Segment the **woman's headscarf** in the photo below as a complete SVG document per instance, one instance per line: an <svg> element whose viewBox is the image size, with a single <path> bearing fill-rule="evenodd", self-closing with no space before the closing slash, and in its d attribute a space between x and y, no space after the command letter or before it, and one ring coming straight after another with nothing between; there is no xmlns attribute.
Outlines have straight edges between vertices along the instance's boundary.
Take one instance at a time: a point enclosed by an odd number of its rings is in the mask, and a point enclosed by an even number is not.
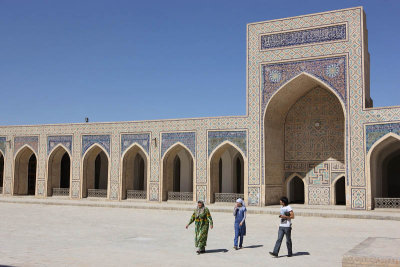
<svg viewBox="0 0 400 267"><path fill-rule="evenodd" d="M236 201L237 203L241 203L242 207L245 207L245 202L240 198L239 197Z"/></svg>
<svg viewBox="0 0 400 267"><path fill-rule="evenodd" d="M197 217L201 214L203 214L205 210L205 206L204 201L200 200L196 203L201 203L202 205L202 206L200 209L197 205L196 213L196 217Z"/></svg>

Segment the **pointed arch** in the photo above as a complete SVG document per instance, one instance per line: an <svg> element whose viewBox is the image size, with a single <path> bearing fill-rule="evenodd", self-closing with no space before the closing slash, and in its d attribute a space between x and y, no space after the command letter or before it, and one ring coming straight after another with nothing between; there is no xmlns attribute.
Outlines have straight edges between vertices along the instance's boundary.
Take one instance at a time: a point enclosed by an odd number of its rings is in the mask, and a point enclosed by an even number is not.
<svg viewBox="0 0 400 267"><path fill-rule="evenodd" d="M303 150L295 141L295 135L297 138L305 136L303 140L309 143L312 141L311 129L306 127L295 128L291 131L287 130L293 121L287 117L295 111L291 108L299 109L298 105L307 105L303 97L308 97L319 103L323 103L319 99L319 95L326 95L336 102L332 102L332 107L324 106L321 108L336 110L335 116L339 119L335 122L340 125L340 135L335 136L334 152L337 156L336 160L345 164L346 160L346 144L345 140L346 136L346 108L345 103L341 96L329 85L317 77L306 72L302 72L288 81L275 91L266 104L263 114L263 134L263 174L266 187L276 188L278 186L283 186L283 191L287 190L287 185L282 183L285 172L284 165L286 161L305 161L323 163L330 158L316 157L317 154L322 155L317 151L311 151L309 159L299 158L298 150ZM314 117L304 112L305 120L299 120L303 123L311 123ZM265 204L272 204L277 201L265 196ZM327 142L328 135L329 131L325 131L326 139L320 139L320 142ZM322 145L318 147L323 153L326 146ZM305 190L308 190L307 180L302 180L305 184ZM329 120L331 118L327 116L321 120ZM306 172L311 172L310 167L307 167ZM305 193L305 202L307 202L307 193ZM317 121L311 124L320 125ZM297 132L301 132L301 135L296 135ZM312 112L318 112L313 109ZM323 131L319 132L323 135Z"/></svg>
<svg viewBox="0 0 400 267"><path fill-rule="evenodd" d="M237 146L237 145L232 142L228 140L225 140L214 149L210 154L208 158L211 159L215 153L217 151L222 147L227 146L231 146L237 150L241 155L244 158L246 158L244 151Z"/></svg>
<svg viewBox="0 0 400 267"><path fill-rule="evenodd" d="M371 147L367 154L366 167L367 187L368 195L371 196L367 198L367 209L374 209L374 197L389 197L392 195L389 189L389 183L391 182L388 178L387 167L388 161L395 156L400 155L400 136L394 133L390 132L383 136L374 143Z"/></svg>
<svg viewBox="0 0 400 267"><path fill-rule="evenodd" d="M339 175L339 176L335 178L335 179L332 183L332 199L331 204L334 205L346 205L346 190L345 175Z"/></svg>
<svg viewBox="0 0 400 267"><path fill-rule="evenodd" d="M175 168L174 164L176 157L179 157L180 162L179 185L179 191L175 191L175 192L180 193L186 192L187 193L193 193L195 184L194 182L196 178L196 164L195 157L187 146L180 142L176 142L166 150L161 160L161 172L162 176L161 183L161 188L162 200L164 201L168 200L168 192L174 192L174 173ZM192 199L194 200L194 194Z"/></svg>
<svg viewBox="0 0 400 267"><path fill-rule="evenodd" d="M72 166L71 161L72 157L68 149L62 144L57 144L50 152L47 159L47 180L46 178L47 186L47 196L58 195L69 195L69 189L71 182L71 174Z"/></svg>
<svg viewBox="0 0 400 267"><path fill-rule="evenodd" d="M13 191L13 195L35 195L36 189L36 179L38 170L37 165L37 161L38 157L35 151L32 147L25 143L15 154L14 161L14 168Z"/></svg>
<svg viewBox="0 0 400 267"><path fill-rule="evenodd" d="M209 190L209 202L214 204L218 199L218 194L232 194L232 196L238 196L239 193L247 202L247 186L248 181L247 174L247 157L245 157L244 152L236 145L230 141L226 140L217 146L210 154L207 162Z"/></svg>
<svg viewBox="0 0 400 267"><path fill-rule="evenodd" d="M306 178L299 174L300 173L294 172L296 173L291 174L285 181L286 196L288 197L290 203L295 203L304 204L308 203L307 196L306 191L307 193L307 183ZM296 178L297 178L302 181L302 184L298 183L295 183Z"/></svg>
<svg viewBox="0 0 400 267"><path fill-rule="evenodd" d="M127 192L129 190L133 190L144 191L145 194L138 194L142 199L144 195L147 199L147 191L149 179L150 171L150 157L142 146L136 142L134 142L122 153L120 165L121 166L120 179L120 193L121 199L128 199ZM143 167L141 160L137 161L139 156L143 161Z"/></svg>
<svg viewBox="0 0 400 267"><path fill-rule="evenodd" d="M93 196L100 197L108 197L108 195L110 184L110 156L101 144L95 143L90 146L82 156L81 165L81 178L82 176L81 187L82 197L84 198L90 196L88 191L94 191ZM96 189L98 193L94 192Z"/></svg>

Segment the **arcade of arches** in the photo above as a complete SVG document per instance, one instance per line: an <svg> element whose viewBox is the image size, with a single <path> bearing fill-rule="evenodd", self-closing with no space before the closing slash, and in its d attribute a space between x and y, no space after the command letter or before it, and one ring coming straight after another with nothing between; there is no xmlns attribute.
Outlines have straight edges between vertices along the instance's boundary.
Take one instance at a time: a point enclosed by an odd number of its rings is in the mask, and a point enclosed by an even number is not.
<svg viewBox="0 0 400 267"><path fill-rule="evenodd" d="M170 192L183 193L181 192L192 193L193 191L193 175L194 171L193 166L193 158L189 151L183 146L178 144L168 150L164 156L162 164L162 200L164 201L168 200L168 193ZM193 194L192 197L193 200Z"/></svg>
<svg viewBox="0 0 400 267"><path fill-rule="evenodd" d="M282 193L292 198L292 202L310 204L334 204L330 194L335 194L335 190L339 185L345 187L341 183L336 187L332 184L335 178L344 174L344 129L345 123L343 109L338 97L317 80L305 74L302 74L290 82L272 97L267 107L264 120L265 152L265 175L266 189L270 186L282 186ZM267 193L265 204L275 204L277 199L269 199ZM295 177L288 182L284 180L297 173L303 178ZM344 188L340 188L341 194L345 194ZM316 190L320 194L314 194Z"/></svg>
<svg viewBox="0 0 400 267"><path fill-rule="evenodd" d="M210 202L213 203L218 201L218 194L230 193L239 194L243 195L244 191L244 160L242 155L236 148L231 145L227 143L217 149L212 155L210 162Z"/></svg>

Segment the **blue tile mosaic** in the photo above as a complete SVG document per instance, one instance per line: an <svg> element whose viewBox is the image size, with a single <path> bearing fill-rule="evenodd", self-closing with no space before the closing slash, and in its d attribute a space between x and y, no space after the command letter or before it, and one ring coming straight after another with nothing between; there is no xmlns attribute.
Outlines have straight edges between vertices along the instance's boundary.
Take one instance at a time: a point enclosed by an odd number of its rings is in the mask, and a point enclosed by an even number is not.
<svg viewBox="0 0 400 267"><path fill-rule="evenodd" d="M1 151L4 156L6 152L6 137L0 137L0 151Z"/></svg>
<svg viewBox="0 0 400 267"><path fill-rule="evenodd" d="M400 138L400 123L386 123L388 124L384 124L368 125L366 127L366 151L367 153L375 142L385 135L389 133L393 133L399 135Z"/></svg>
<svg viewBox="0 0 400 267"><path fill-rule="evenodd" d="M208 134L208 155L210 155L215 148L219 145L225 141L229 141L231 142L241 149L243 153L247 156L247 135L246 131L209 131Z"/></svg>
<svg viewBox="0 0 400 267"><path fill-rule="evenodd" d="M333 88L343 101L345 104L347 99L346 72L346 59L345 55L340 57L326 58L292 62L288 62L272 64L266 64L262 66L263 76L262 104L263 110L271 97L280 87L290 80L303 72L310 74L323 81Z"/></svg>
<svg viewBox="0 0 400 267"><path fill-rule="evenodd" d="M183 144L190 150L194 157L196 157L196 152L195 148L196 144L196 136L195 132L177 132L173 133L162 133L161 142L161 157L163 157L165 152L173 145L178 142L180 142Z"/></svg>
<svg viewBox="0 0 400 267"><path fill-rule="evenodd" d="M86 152L89 147L96 143L103 147L107 152L109 155L110 153L110 136L108 135L86 135L82 136L82 155Z"/></svg>
<svg viewBox="0 0 400 267"><path fill-rule="evenodd" d="M288 32L272 34L265 35L261 36L261 49L263 50L284 47L317 43L342 40L346 40L346 27L345 23L340 25L336 25L317 28L311 29Z"/></svg>
<svg viewBox="0 0 400 267"><path fill-rule="evenodd" d="M72 148L72 136L48 136L47 141L47 154L49 154L53 149L55 147L59 144L61 144L66 147L71 154Z"/></svg>
<svg viewBox="0 0 400 267"><path fill-rule="evenodd" d="M29 145L36 153L38 152L38 148L39 140L38 136L18 136L14 138L14 153L16 153L19 149L25 145Z"/></svg>
<svg viewBox="0 0 400 267"><path fill-rule="evenodd" d="M133 144L134 143L136 143L143 147L143 148L149 155L150 136L151 135L147 133L145 134L123 134L121 137L121 154L123 154L127 148Z"/></svg>

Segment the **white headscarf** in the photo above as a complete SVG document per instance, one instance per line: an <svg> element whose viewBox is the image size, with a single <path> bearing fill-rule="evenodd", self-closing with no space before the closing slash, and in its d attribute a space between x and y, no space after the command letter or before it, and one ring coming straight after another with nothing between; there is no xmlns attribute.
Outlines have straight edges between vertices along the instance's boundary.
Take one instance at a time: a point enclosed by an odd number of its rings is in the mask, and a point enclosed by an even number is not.
<svg viewBox="0 0 400 267"><path fill-rule="evenodd" d="M237 203L241 203L242 207L245 207L245 202L240 198L239 197L236 201Z"/></svg>

